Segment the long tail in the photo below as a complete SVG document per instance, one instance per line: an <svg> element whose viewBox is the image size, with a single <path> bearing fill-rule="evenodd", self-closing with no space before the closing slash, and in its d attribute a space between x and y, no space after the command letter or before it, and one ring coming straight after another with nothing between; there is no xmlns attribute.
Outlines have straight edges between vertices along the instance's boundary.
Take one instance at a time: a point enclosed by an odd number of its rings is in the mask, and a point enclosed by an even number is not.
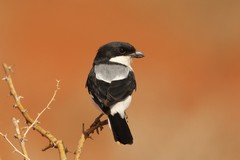
<svg viewBox="0 0 240 160"><path fill-rule="evenodd" d="M108 117L110 122L110 124L113 134L115 141L117 141L123 144L131 144L133 143L133 139L132 135L125 118L121 118L120 114L118 113L116 113L116 114L112 116L113 115L109 115Z"/></svg>

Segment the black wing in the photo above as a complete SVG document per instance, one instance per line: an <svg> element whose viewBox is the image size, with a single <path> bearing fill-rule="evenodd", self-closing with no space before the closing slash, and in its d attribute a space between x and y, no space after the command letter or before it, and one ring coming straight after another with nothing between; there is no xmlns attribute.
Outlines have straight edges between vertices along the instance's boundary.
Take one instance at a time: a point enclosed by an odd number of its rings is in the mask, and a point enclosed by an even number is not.
<svg viewBox="0 0 240 160"><path fill-rule="evenodd" d="M109 112L110 106L111 106L127 97L132 94L133 90L137 89L136 88L136 83L134 73L131 71L129 71L128 77L124 79L120 80L113 81L110 83L100 80L97 79L93 69L92 69L89 74L88 77L86 84L87 89L88 88L89 95L90 93L93 97L93 99L98 106L106 113Z"/></svg>

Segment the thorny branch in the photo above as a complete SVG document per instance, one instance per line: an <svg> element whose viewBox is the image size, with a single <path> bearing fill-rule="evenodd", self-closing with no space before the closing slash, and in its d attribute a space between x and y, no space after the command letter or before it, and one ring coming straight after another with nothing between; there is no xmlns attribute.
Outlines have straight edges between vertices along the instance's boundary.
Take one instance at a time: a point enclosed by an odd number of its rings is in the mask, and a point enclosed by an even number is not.
<svg viewBox="0 0 240 160"><path fill-rule="evenodd" d="M15 126L16 130L16 136L15 136L19 141L20 142L23 153L16 148L8 138L7 135L0 132L0 135L13 147L16 152L23 156L25 160L31 160L28 156L27 151L25 145L26 137L29 132L32 128L39 132L40 134L49 140L50 144L42 150L44 151L50 148L57 148L59 152L61 160L67 160L66 154L67 150L64 146L62 140L57 140L54 136L44 129L39 125L38 120L43 113L48 109L50 109L51 102L52 103L55 99L55 97L59 89L59 80L57 80L56 90L55 90L53 95L51 99L45 108L39 113L35 119L31 118L31 117L28 113L25 107L22 105L21 100L23 97L18 95L13 84L13 82L10 74L12 70L11 66L7 66L7 64L3 64L3 66L5 73L5 77L3 78L7 83L9 87L11 96L14 98L16 104L13 106L18 109L25 119L27 124L29 125L26 130L22 136L19 129L19 120L13 118L13 122ZM96 131L98 135L99 133L103 128L103 126L108 124L108 120L106 119L101 121L100 119L105 114L101 113L95 120L88 129L85 130L84 123L82 126L82 133L80 139L78 143L77 149L75 153L75 160L80 160L80 155L81 157L82 150L84 143L88 138L92 139L91 134L92 134Z"/></svg>
<svg viewBox="0 0 240 160"><path fill-rule="evenodd" d="M53 135L41 127L37 122L37 120L40 116L39 114L38 117L34 120L28 113L25 107L22 104L20 99L24 97L18 95L13 84L12 77L11 79L11 74L12 68L6 64L3 64L3 68L5 72L5 76L2 80L6 80L10 90L10 94L12 95L14 99L16 104L13 106L16 107L18 109L25 119L27 124L28 124L32 127L29 127L29 129L33 128L37 131L43 136L47 138L50 142L50 145L58 149L60 155L60 159L62 160L66 160L67 159L66 154L66 150L63 144L62 140L59 140ZM54 99L55 96L57 91L60 88L57 88L52 99L49 103L47 107L42 111L42 113L46 110ZM25 135L29 132L27 131Z"/></svg>
<svg viewBox="0 0 240 160"><path fill-rule="evenodd" d="M21 133L19 125L19 120L17 120L14 116L12 120L14 125L16 129L16 133L15 138L17 138L19 141L23 154L25 155L24 160L30 159L29 158L25 144L25 139L21 134Z"/></svg>
<svg viewBox="0 0 240 160"><path fill-rule="evenodd" d="M51 102L52 103L55 99L55 97L59 89L60 89L59 86L60 81L59 80L55 80L57 81L56 88L56 90L55 90L53 95L51 99L45 108L39 113L38 114L36 118L33 122L26 130L23 136L23 138L26 138L27 134L32 127L33 129L33 127L37 122L38 124L38 120L43 113L48 109L50 109Z"/></svg>
<svg viewBox="0 0 240 160"><path fill-rule="evenodd" d="M103 130L103 126L108 124L108 120L107 119L102 121L99 119L104 115L103 113L99 115L87 130L84 129L84 124L83 122L82 130L82 134L79 140L76 152L75 153L75 160L80 160L80 155L81 157L82 150L84 143L88 137L89 138L92 139L91 134L93 134L95 130L96 131L98 135L99 133L99 128L101 132L102 128Z"/></svg>
<svg viewBox="0 0 240 160"><path fill-rule="evenodd" d="M0 132L0 135L4 138L5 138L8 143L14 148L14 152L15 151L21 155L27 160L30 160L27 156L17 149L12 142L8 139L7 134L4 134Z"/></svg>

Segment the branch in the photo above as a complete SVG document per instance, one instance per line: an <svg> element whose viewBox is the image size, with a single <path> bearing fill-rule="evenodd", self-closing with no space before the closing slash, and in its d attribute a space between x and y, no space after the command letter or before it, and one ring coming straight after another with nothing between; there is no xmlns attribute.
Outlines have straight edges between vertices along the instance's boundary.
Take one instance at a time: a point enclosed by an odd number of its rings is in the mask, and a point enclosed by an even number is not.
<svg viewBox="0 0 240 160"><path fill-rule="evenodd" d="M25 144L25 140L22 136L19 128L19 120L18 120L15 118L12 119L14 125L16 129L16 133L15 137L19 140L23 154L25 155L24 160L25 160L29 159Z"/></svg>
<svg viewBox="0 0 240 160"><path fill-rule="evenodd" d="M55 90L53 95L51 99L45 108L39 113L38 114L38 115L31 125L27 128L23 136L23 138L27 138L26 137L30 129L34 127L33 126L38 122L38 120L43 113L48 109L50 109L51 102L52 103L55 99L56 95L59 89L60 89L59 86L60 81L59 80L55 80L57 81L56 88L56 90Z"/></svg>
<svg viewBox="0 0 240 160"><path fill-rule="evenodd" d="M4 134L0 132L0 134L5 140L6 138L6 140L14 149L14 151L18 153L22 156L27 160L30 160L27 156L17 149L9 139L8 140L7 134Z"/></svg>
<svg viewBox="0 0 240 160"><path fill-rule="evenodd" d="M12 70L12 68L8 66L6 65L8 64L3 64L3 68L6 76L2 79L5 80L6 80L10 90L10 94L12 95L14 99L16 104L13 106L16 107L18 109L25 119L27 124L29 124L33 126L30 128L34 128L37 131L43 136L47 138L50 142L50 144L58 149L60 155L60 159L63 160L67 160L65 148L63 144L62 140L58 140L55 136L51 134L40 126L37 122L37 119L34 125L34 119L28 114L28 113L25 107L22 104L20 99L24 97L18 95L13 84L13 82L10 74ZM51 100L49 103L50 106L51 102ZM54 100L54 96L53 98L52 102Z"/></svg>
<svg viewBox="0 0 240 160"><path fill-rule="evenodd" d="M99 115L87 130L84 129L84 123L82 127L83 131L82 129L82 134L79 140L76 152L75 153L75 160L80 160L80 155L81 157L82 150L84 143L88 137L89 138L92 139L92 137L90 135L94 133L94 131L96 131L98 135L99 133L99 128L101 132L102 128L103 130L103 126L108 124L108 120L107 119L102 121L99 119L104 115L103 113Z"/></svg>

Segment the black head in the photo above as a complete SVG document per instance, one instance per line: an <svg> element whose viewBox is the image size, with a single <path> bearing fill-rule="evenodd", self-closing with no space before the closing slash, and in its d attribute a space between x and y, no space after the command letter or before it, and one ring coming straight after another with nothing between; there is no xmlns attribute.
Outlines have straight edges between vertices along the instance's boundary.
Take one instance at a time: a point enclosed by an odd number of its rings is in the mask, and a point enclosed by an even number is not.
<svg viewBox="0 0 240 160"><path fill-rule="evenodd" d="M111 58L119 56L130 56L134 58L139 58L143 57L143 54L139 52L137 52L135 48L130 44L126 42L111 42L104 45L99 48L96 56L94 60L94 64L104 63L108 62Z"/></svg>

